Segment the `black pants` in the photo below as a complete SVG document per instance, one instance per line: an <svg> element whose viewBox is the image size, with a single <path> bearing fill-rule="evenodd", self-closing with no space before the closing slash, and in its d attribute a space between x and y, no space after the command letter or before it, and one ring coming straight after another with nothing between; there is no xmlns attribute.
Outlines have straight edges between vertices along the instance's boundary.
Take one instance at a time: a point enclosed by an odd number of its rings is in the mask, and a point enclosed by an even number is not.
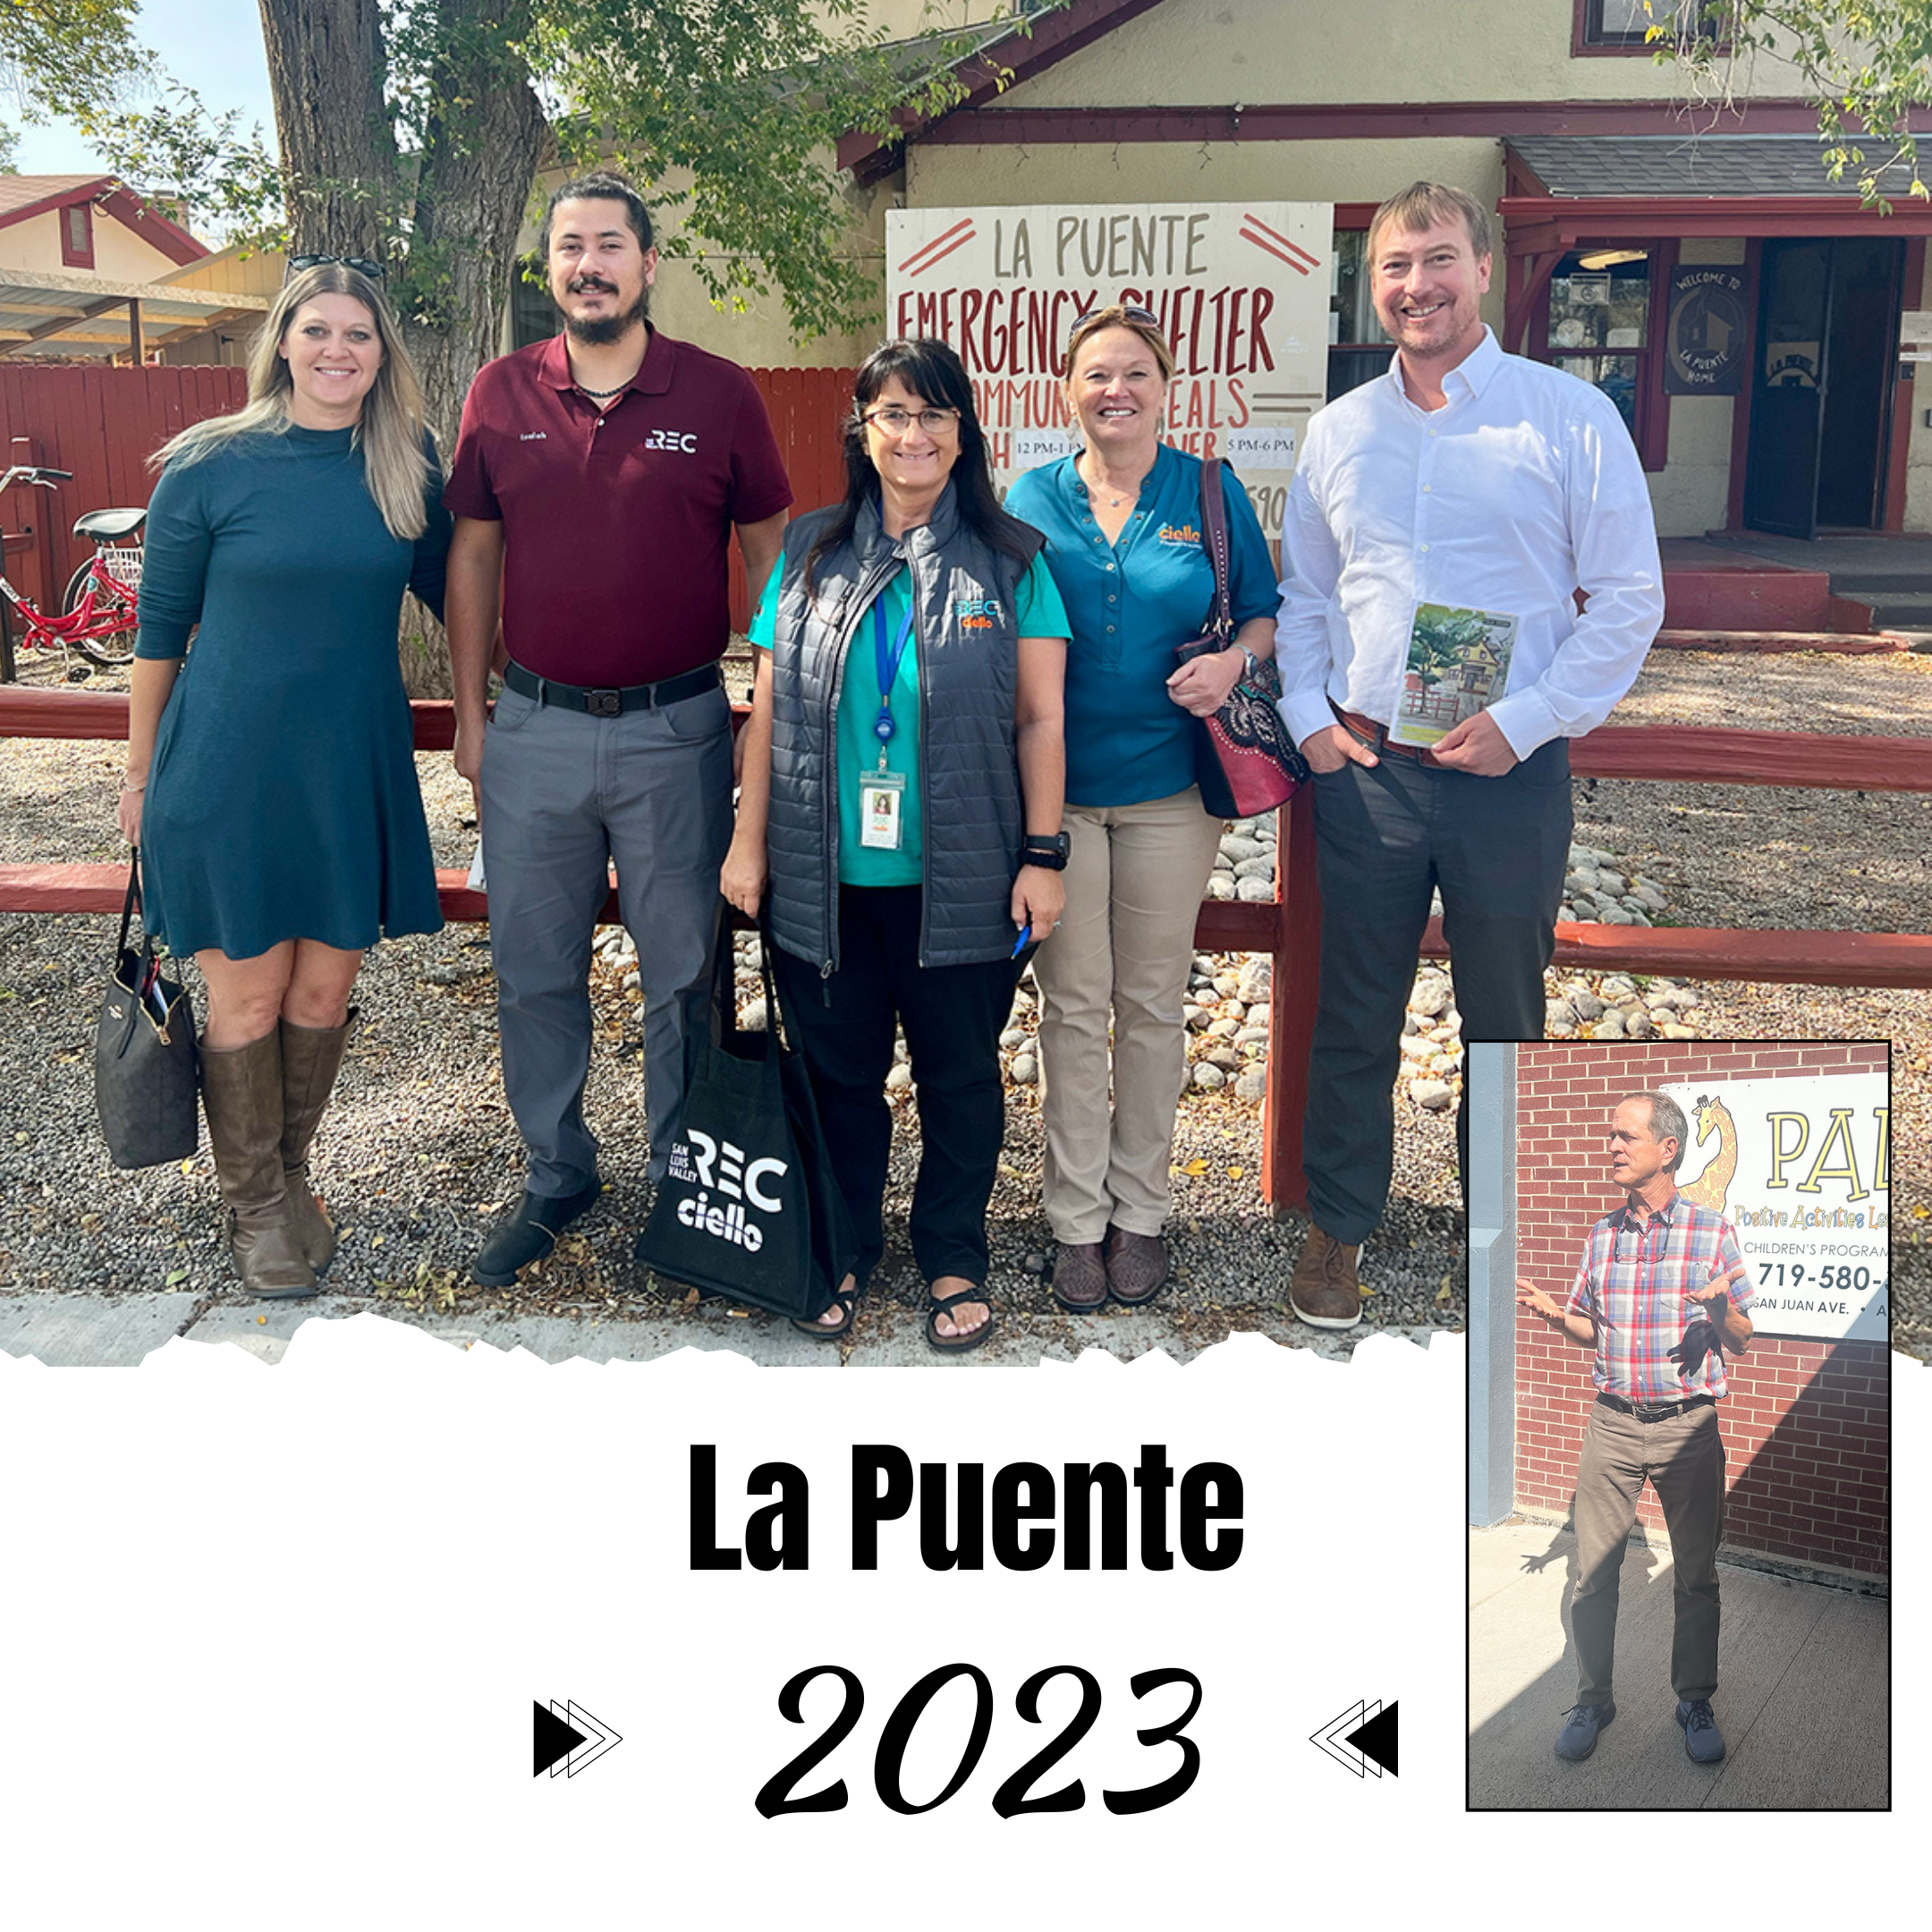
<svg viewBox="0 0 1932 1932"><path fill-rule="evenodd" d="M895 1030L903 1027L919 1109L920 1156L911 1214L911 1235L916 1263L928 1283L947 1275L983 1284L989 1265L985 1221L1005 1122L997 1038L1010 1016L1019 967L1014 962L921 969L918 962L922 897L921 887L840 887L838 968L829 978L780 948L774 954L780 998L809 1071L835 1174L858 1238L860 1284L884 1254L882 1208L893 1122L883 1084L893 1064Z"/></svg>
<svg viewBox="0 0 1932 1932"><path fill-rule="evenodd" d="M1393 1089L1401 1058L1399 1045L1433 889L1440 887L1463 1040L1540 1039L1545 1030L1544 971L1548 965L1572 826L1567 741L1551 741L1501 777L1485 777L1440 769L1385 751L1375 768L1352 763L1314 778L1318 878L1323 902L1320 980L1303 1142L1311 1218L1338 1241L1358 1244L1382 1219L1393 1169ZM1458 1114L1458 1155L1467 1170L1467 1124Z"/></svg>

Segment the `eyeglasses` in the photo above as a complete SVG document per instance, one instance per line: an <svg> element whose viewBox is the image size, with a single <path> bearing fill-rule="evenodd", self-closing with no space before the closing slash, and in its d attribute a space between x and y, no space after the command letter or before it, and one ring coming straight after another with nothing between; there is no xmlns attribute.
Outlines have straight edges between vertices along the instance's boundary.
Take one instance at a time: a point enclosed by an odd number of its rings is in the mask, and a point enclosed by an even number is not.
<svg viewBox="0 0 1932 1932"><path fill-rule="evenodd" d="M284 281L293 275L319 266L344 266L377 281L386 281L386 266L372 258L321 253L307 253L287 258Z"/></svg>
<svg viewBox="0 0 1932 1932"><path fill-rule="evenodd" d="M914 414L898 406L886 406L865 413L860 419L895 437L904 435L915 421L927 435L933 436L943 435L955 427L962 413L961 409L928 407Z"/></svg>

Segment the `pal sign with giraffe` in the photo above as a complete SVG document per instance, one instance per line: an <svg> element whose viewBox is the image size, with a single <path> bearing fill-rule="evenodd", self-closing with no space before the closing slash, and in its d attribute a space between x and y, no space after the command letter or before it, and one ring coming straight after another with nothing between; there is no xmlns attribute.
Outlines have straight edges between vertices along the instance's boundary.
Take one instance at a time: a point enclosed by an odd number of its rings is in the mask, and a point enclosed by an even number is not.
<svg viewBox="0 0 1932 1932"><path fill-rule="evenodd" d="M1682 1107L1689 1124L1688 1143L1677 1174L1682 1196L1725 1216L1735 1227L1758 1301L1750 1312L1759 1334L1884 1341L1888 1331L1889 1172L1889 1082L1882 1073L1751 1080L1701 1080L1662 1089Z"/></svg>

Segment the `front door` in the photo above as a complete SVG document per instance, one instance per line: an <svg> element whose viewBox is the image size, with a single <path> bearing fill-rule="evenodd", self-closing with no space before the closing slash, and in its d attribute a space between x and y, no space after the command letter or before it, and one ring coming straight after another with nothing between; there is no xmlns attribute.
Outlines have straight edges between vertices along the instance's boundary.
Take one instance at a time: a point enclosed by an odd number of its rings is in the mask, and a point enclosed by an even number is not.
<svg viewBox="0 0 1932 1932"><path fill-rule="evenodd" d="M1864 530L1880 526L1888 445L1890 383L1896 350L1902 245L1894 241L1860 238L1767 242L1764 244L1743 518L1746 527L1809 539L1820 524Z"/></svg>

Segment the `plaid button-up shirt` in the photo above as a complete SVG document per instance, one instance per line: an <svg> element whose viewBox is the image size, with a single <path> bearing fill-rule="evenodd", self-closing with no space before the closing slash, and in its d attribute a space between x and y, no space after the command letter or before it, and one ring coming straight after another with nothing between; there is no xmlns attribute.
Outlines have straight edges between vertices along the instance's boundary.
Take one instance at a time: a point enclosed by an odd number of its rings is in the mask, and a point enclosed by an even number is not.
<svg viewBox="0 0 1932 1932"><path fill-rule="evenodd" d="M1744 1309L1755 1301L1734 1230L1724 1217L1674 1195L1670 1202L1641 1224L1627 1205L1595 1224L1564 1311L1591 1316L1598 1331L1592 1372L1597 1387L1640 1405L1678 1401L1693 1394L1725 1395L1727 1385L1721 1352L1711 1353L1688 1379L1669 1354L1705 1310L1689 1296L1720 1278L1726 1281L1731 1305Z"/></svg>

